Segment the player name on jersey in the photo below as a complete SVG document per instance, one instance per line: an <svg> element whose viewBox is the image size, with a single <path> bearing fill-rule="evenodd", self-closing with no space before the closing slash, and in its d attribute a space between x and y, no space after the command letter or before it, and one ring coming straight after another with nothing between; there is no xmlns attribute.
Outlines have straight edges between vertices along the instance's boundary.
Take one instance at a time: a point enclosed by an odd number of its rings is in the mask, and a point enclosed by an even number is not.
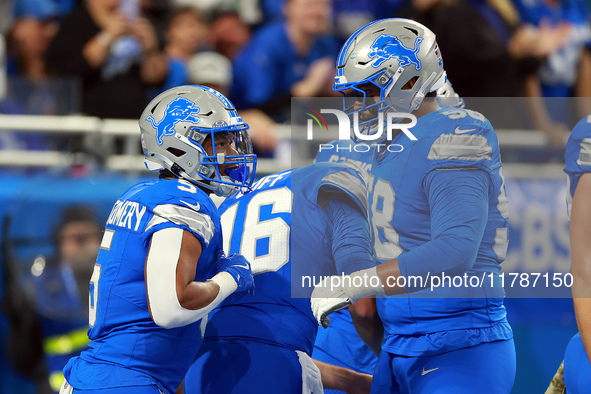
<svg viewBox="0 0 591 394"><path fill-rule="evenodd" d="M107 221L107 225L112 225L129 229L129 230L138 231L141 220L146 211L146 206L143 205L137 202L129 201L124 201L118 200L114 206Z"/></svg>

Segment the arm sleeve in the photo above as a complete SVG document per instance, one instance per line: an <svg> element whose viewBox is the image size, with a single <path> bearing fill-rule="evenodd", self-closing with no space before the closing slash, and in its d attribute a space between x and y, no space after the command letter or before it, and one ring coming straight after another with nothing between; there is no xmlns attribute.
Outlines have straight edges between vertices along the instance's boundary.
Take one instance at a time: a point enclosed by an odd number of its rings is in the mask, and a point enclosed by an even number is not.
<svg viewBox="0 0 591 394"><path fill-rule="evenodd" d="M343 195L339 195L331 199L328 204L326 212L333 226L332 231L332 252L337 270L339 274L349 274L355 271L375 267L376 264L373 259L368 220L350 198Z"/></svg>
<svg viewBox="0 0 591 394"><path fill-rule="evenodd" d="M215 275L211 280L219 285L219 291L215 299L209 304L197 310L184 309L179 302L176 290L176 271L181 249L183 230L179 228L166 228L153 234L151 246L146 261L146 289L152 318L157 325L166 329L189 325L203 318L229 295L237 289L237 285L231 275L226 272L221 272Z"/></svg>
<svg viewBox="0 0 591 394"><path fill-rule="evenodd" d="M173 204L162 204L155 207L153 210L154 215L147 225L143 236L147 239L156 232L171 227L177 227L190 232L201 242L203 249L207 248L215 232L215 226L211 217L207 213L184 206Z"/></svg>
<svg viewBox="0 0 591 394"><path fill-rule="evenodd" d="M423 186L429 201L431 218L431 240L412 250L401 254L398 258L401 275L406 277L413 276L419 276L426 278L428 272L432 275L443 272L447 275L459 275L470 269L473 265L482 239L488 218L489 193L490 181L489 175L485 172L480 170L437 170L429 172L423 181ZM406 292L414 290L408 288Z"/></svg>

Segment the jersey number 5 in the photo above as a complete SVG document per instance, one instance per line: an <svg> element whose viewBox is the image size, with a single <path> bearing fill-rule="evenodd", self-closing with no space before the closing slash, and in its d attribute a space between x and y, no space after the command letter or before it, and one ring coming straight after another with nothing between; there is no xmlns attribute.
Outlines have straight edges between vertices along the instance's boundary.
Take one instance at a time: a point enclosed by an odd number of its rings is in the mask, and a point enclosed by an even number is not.
<svg viewBox="0 0 591 394"><path fill-rule="evenodd" d="M99 289L99 281L101 273L101 264L95 264L93 272L90 280L89 287L89 326L93 327L95 323L97 314L98 291Z"/></svg>

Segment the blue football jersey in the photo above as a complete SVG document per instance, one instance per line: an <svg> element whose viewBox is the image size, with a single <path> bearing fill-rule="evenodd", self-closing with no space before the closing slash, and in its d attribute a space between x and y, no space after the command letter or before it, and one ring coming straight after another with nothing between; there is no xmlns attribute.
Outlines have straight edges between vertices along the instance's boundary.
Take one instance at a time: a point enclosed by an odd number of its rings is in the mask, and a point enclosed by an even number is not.
<svg viewBox="0 0 591 394"><path fill-rule="evenodd" d="M372 181L370 188L370 210L375 255L381 261L386 261L397 257L402 270L403 261L411 252L432 239L432 210L423 181L432 170L480 169L490 177L488 220L473 266L467 272L468 277L499 274L508 244L508 213L497 137L490 123L483 115L470 110L445 107L419 118L412 131L417 138L414 142L401 133L393 138L392 143L405 146L401 153L386 152L382 155L376 154L370 174ZM440 353L485 342L511 338L512 334L503 305L504 291L496 280L494 285L481 288L454 288L450 286L433 290L428 289L391 298L377 298L378 312L384 324L385 334L383 349L391 353L414 356ZM425 262L437 269L436 258ZM453 171L461 178L464 171Z"/></svg>
<svg viewBox="0 0 591 394"><path fill-rule="evenodd" d="M358 372L373 374L377 361L377 357L365 344L358 335L353 324L351 316L347 309L331 314L329 327L319 331L314 346L314 352L313 357L326 362L346 367ZM365 173L369 173L372 168L373 154L374 148L369 145L362 143L357 144L351 140L335 140L323 145L317 154L315 162L331 162L340 163L360 170Z"/></svg>
<svg viewBox="0 0 591 394"><path fill-rule="evenodd" d="M72 386L79 389L91 389L154 384L165 392L174 393L192 362L201 342L198 322L178 328L164 329L155 324L150 315L144 274L146 258L152 235L159 230L171 227L177 227L190 232L198 238L202 245L202 252L197 265L195 281L205 281L216 273L215 264L217 253L222 247L222 235L217 208L207 194L186 180L173 179L145 182L133 186L115 203L107 222L101 247L90 283L90 307L88 336L92 340L88 349L77 358L73 358L64 369L65 376Z"/></svg>
<svg viewBox="0 0 591 394"><path fill-rule="evenodd" d="M579 179L584 173L591 172L591 114L578 122L573 129L567 143L564 160L565 160L565 167L564 171L568 176L569 185L567 195L567 208L569 216L571 211L572 201Z"/></svg>
<svg viewBox="0 0 591 394"><path fill-rule="evenodd" d="M332 162L344 164L356 168L365 173L371 172L374 147L363 143L357 144L351 140L335 140L321 146L315 160L316 163L325 162Z"/></svg>
<svg viewBox="0 0 591 394"><path fill-rule="evenodd" d="M299 278L305 275L335 275L338 269L332 257L331 240L331 223L322 206L322 191L346 194L363 212L367 212L367 191L364 181L357 171L342 165L330 163L322 163L266 176L254 184L251 192L237 195L226 200L220 207L222 225L227 229L224 238L224 250L229 253L240 253L250 262L255 276L255 294L235 293L222 302L218 308L211 312L204 339L228 339L232 338L251 339L311 354L318 326L311 310L310 299L295 295L302 287ZM305 288L308 297L314 286Z"/></svg>

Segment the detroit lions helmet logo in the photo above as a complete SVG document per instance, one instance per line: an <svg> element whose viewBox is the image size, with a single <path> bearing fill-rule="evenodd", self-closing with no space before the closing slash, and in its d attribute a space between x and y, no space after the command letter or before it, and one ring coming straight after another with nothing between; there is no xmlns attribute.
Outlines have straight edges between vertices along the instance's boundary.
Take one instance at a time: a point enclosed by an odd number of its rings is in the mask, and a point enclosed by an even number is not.
<svg viewBox="0 0 591 394"><path fill-rule="evenodd" d="M423 38L419 37L416 37L414 49L405 47L398 37L386 34L382 34L373 42L368 53L368 57L375 60L372 65L373 68L378 68L386 61L392 58L396 58L399 62L399 66L405 67L411 64L414 64L417 71L421 69L421 62L417 55Z"/></svg>
<svg viewBox="0 0 591 394"><path fill-rule="evenodd" d="M171 136L175 134L175 125L180 122L191 122L197 125L200 121L200 117L196 116L200 111L200 108L196 107L194 102L184 97L179 97L168 104L163 117L158 124L151 115L145 119L151 123L153 128L157 130L156 137L158 145L162 145L163 141L162 140L163 136Z"/></svg>

